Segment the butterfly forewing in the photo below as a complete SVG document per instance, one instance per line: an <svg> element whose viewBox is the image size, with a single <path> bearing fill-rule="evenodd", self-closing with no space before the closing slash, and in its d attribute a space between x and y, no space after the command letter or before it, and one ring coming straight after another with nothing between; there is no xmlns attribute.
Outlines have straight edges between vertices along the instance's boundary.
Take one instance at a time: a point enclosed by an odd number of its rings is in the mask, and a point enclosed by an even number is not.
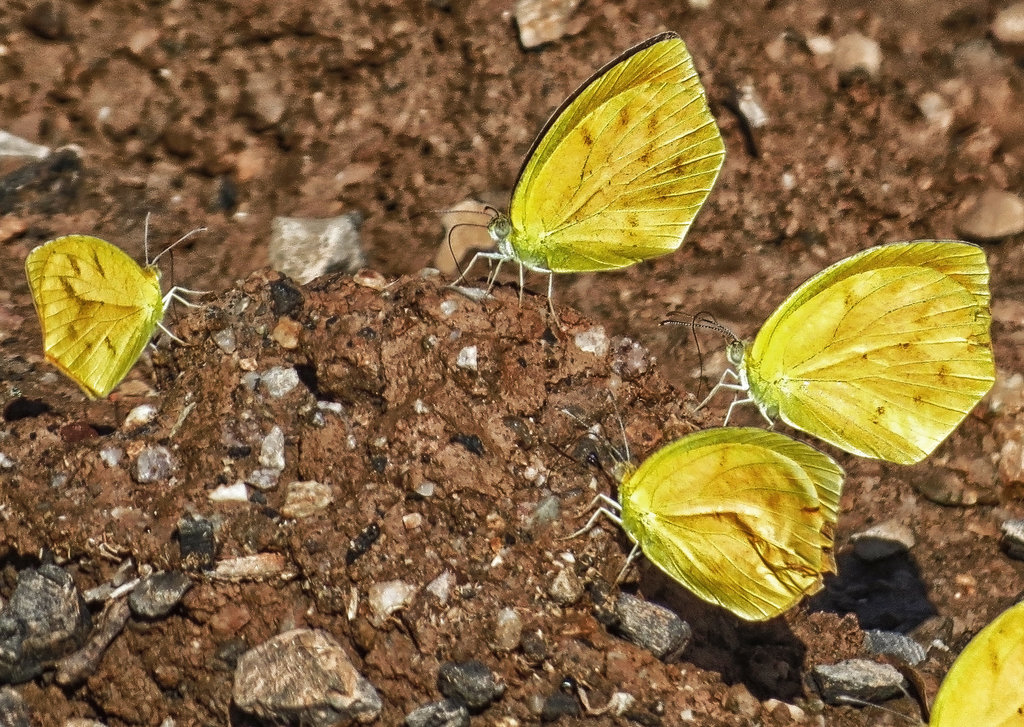
<svg viewBox="0 0 1024 727"><path fill-rule="evenodd" d="M712 187L724 159L724 146L688 52L679 36L665 34L628 52L581 89L551 121L528 158L514 191L510 209L513 232L511 241L518 256L529 265L558 272L576 272L618 268L677 249Z"/></svg>

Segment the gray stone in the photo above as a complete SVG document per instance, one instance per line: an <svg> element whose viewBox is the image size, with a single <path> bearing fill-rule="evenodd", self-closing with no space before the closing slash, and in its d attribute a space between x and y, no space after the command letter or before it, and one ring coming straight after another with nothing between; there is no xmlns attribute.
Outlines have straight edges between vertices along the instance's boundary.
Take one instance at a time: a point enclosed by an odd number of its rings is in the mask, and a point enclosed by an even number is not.
<svg viewBox="0 0 1024 727"><path fill-rule="evenodd" d="M1019 196L1005 191L991 189L984 192L962 215L957 225L959 232L964 238L975 241L995 241L1024 231L1024 201Z"/></svg>
<svg viewBox="0 0 1024 727"><path fill-rule="evenodd" d="M523 626L522 620L514 608L507 607L498 611L495 622L495 628L491 647L496 651L510 652L518 648L522 636Z"/></svg>
<svg viewBox="0 0 1024 727"><path fill-rule="evenodd" d="M10 687L0 687L0 727L31 727L30 715L28 707L20 693Z"/></svg>
<svg viewBox="0 0 1024 727"><path fill-rule="evenodd" d="M20 683L35 677L56 660L80 647L87 637L93 623L85 602L71 578L65 571L55 565L44 565L36 569L26 569L19 573L16 587L8 602L0 613L0 683Z"/></svg>
<svg viewBox="0 0 1024 727"><path fill-rule="evenodd" d="M284 517L295 519L309 517L327 508L334 500L330 486L316 481L297 481L289 484L286 489L285 501L280 511Z"/></svg>
<svg viewBox="0 0 1024 727"><path fill-rule="evenodd" d="M260 386L266 394L272 398L281 398L287 395L301 383L298 373L293 367L273 367L260 375Z"/></svg>
<svg viewBox="0 0 1024 727"><path fill-rule="evenodd" d="M38 145L4 131L0 129L0 157L29 157L38 159L42 159L46 157L50 154L50 149L44 146Z"/></svg>
<svg viewBox="0 0 1024 727"><path fill-rule="evenodd" d="M161 445L153 445L147 447L140 452L133 465L131 472L133 479L140 484L150 484L168 480L175 466L173 457L168 449Z"/></svg>
<svg viewBox="0 0 1024 727"><path fill-rule="evenodd" d="M1005 520L1001 526L1002 540L1002 544L1009 556L1016 559L1024 560L1024 519Z"/></svg>
<svg viewBox="0 0 1024 727"><path fill-rule="evenodd" d="M671 610L625 593L620 593L615 603L615 615L618 620L617 629L626 639L654 654L657 658L669 661L680 655L690 643L692 632L690 626Z"/></svg>
<svg viewBox="0 0 1024 727"><path fill-rule="evenodd" d="M549 695L544 699L540 714L541 722L555 722L564 717L577 717L581 716L581 710L580 705L576 697L561 691L557 691Z"/></svg>
<svg viewBox="0 0 1024 727"><path fill-rule="evenodd" d="M573 30L569 20L579 5L581 0L517 0L513 11L519 31L520 42L527 49L557 40Z"/></svg>
<svg viewBox="0 0 1024 727"><path fill-rule="evenodd" d="M882 51L877 42L859 33L850 33L841 37L836 41L833 53L833 64L841 76L861 72L873 77L879 73L882 60Z"/></svg>
<svg viewBox="0 0 1024 727"><path fill-rule="evenodd" d="M129 604L134 615L146 618L158 618L166 615L179 603L192 584L191 580L186 574L176 571L155 573L145 578L133 591L129 597Z"/></svg>
<svg viewBox="0 0 1024 727"><path fill-rule="evenodd" d="M527 529L534 530L546 526L557 520L560 516L560 502L557 496L553 495L549 495L539 502L530 516L527 523Z"/></svg>
<svg viewBox="0 0 1024 727"><path fill-rule="evenodd" d="M355 721L366 722L374 720L381 711L382 703L374 687L356 670L342 646L327 632L319 630L297 629L277 635L240 656L234 675L233 698L238 709L262 719L276 722L299 723L313 727L330 727Z"/></svg>
<svg viewBox="0 0 1024 727"><path fill-rule="evenodd" d="M896 632L876 630L866 630L865 635L865 645L868 651L874 654L884 654L896 656L911 666L915 666L925 660L927 652L918 642L904 634Z"/></svg>
<svg viewBox="0 0 1024 727"><path fill-rule="evenodd" d="M271 470L280 471L284 469L285 465L285 458L284 454L285 442L284 432L278 426L274 426L262 441L259 462L262 467Z"/></svg>
<svg viewBox="0 0 1024 727"><path fill-rule="evenodd" d="M1001 43L1008 46L1024 46L1024 2L1019 2L1002 9L996 13L991 25L992 35Z"/></svg>
<svg viewBox="0 0 1024 727"><path fill-rule="evenodd" d="M304 284L322 275L333 272L354 273L364 266L366 261L361 245L359 230L361 216L357 214L347 214L336 217L319 219L306 218L276 217L272 222L269 246L269 259L273 268Z"/></svg>
<svg viewBox="0 0 1024 727"><path fill-rule="evenodd" d="M835 705L848 704L850 699L878 703L898 696L906 692L905 680L901 673L893 666L862 659L851 659L832 665L818 665L813 668L813 675L826 702Z"/></svg>
<svg viewBox="0 0 1024 727"><path fill-rule="evenodd" d="M371 613L370 618L371 623L378 627L382 626L391 615L410 606L414 599L418 589L415 585L399 580L393 580L384 582L377 582L370 585L367 598Z"/></svg>
<svg viewBox="0 0 1024 727"><path fill-rule="evenodd" d="M584 590L583 585L571 567L563 567L548 588L548 595L558 604L564 606L574 604L582 597Z"/></svg>
<svg viewBox="0 0 1024 727"><path fill-rule="evenodd" d="M200 516L186 515L178 521L178 536L182 567L188 570L205 570L213 567L215 548L214 527L210 521Z"/></svg>
<svg viewBox="0 0 1024 727"><path fill-rule="evenodd" d="M431 703L420 707L407 715L405 719L405 727L470 727L470 714L465 705L453 700L447 699Z"/></svg>
<svg viewBox="0 0 1024 727"><path fill-rule="evenodd" d="M857 557L866 562L875 562L899 553L906 553L915 546L916 541L912 531L906 526L895 521L887 521L877 524L863 531L853 534L850 539Z"/></svg>
<svg viewBox="0 0 1024 727"><path fill-rule="evenodd" d="M447 662L439 668L437 679L438 690L446 697L464 704L471 710L480 710L502 696L506 687L487 666L480 661L472 660L459 663Z"/></svg>

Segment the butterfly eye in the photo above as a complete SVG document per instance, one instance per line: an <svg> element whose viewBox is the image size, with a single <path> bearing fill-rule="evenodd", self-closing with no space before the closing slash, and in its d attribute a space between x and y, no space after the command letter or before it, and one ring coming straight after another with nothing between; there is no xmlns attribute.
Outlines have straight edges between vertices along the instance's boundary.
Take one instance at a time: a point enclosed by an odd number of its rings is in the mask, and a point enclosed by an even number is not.
<svg viewBox="0 0 1024 727"><path fill-rule="evenodd" d="M727 357L731 365L738 367L742 364L744 355L745 347L744 343L738 340L734 340L729 345L727 351Z"/></svg>
<svg viewBox="0 0 1024 727"><path fill-rule="evenodd" d="M506 215L500 214L491 220L487 228L490 235L496 242L502 242L506 240L511 233L512 227L510 219Z"/></svg>

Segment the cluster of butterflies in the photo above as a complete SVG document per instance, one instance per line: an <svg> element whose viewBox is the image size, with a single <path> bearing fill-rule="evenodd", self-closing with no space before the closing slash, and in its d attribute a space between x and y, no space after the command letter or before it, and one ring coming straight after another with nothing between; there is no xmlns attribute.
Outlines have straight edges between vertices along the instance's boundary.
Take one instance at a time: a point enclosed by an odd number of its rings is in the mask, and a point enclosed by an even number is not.
<svg viewBox="0 0 1024 727"><path fill-rule="evenodd" d="M803 283L769 318L750 345L734 339L727 350L731 366L714 390L738 391L724 422L740 403L755 403L769 423L777 419L853 454L910 465L923 459L958 426L994 383L987 263L980 247L957 241L919 241L876 246L839 262ZM517 178L507 215L497 213L487 226L497 250L476 255L496 263L491 281L504 262L549 276L549 306L553 273L615 270L677 249L713 187L724 160L725 147L687 48L675 33L664 33L637 45L600 70L555 112L536 140ZM693 433L664 447L622 478L617 498L598 511L614 519L652 563L700 597L748 620L769 620L821 588L823 573L835 571L832 547L844 471L830 456L782 434L755 428L725 426ZM155 266L141 267L115 246L93 237L74 235L47 242L30 253L25 266L42 328L45 356L92 397L105 397L129 371L154 332L174 291L163 296Z"/></svg>

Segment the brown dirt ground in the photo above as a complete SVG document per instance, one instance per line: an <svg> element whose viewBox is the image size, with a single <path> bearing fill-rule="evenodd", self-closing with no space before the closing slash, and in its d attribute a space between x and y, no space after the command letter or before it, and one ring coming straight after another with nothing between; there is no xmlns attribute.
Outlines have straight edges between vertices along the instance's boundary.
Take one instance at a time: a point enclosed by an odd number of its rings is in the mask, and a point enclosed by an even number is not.
<svg viewBox="0 0 1024 727"><path fill-rule="evenodd" d="M997 388L930 461L909 469L836 456L848 471L837 538L840 572L823 595L768 625L750 626L701 604L643 564L623 586L674 608L694 625L697 640L680 664L666 665L607 632L594 616L589 594L576 606L556 607L544 592L569 551L587 583L613 580L628 544L619 532L564 542L594 490L609 492L610 480L577 453L581 427L559 412L564 406L615 433L617 408L637 457L691 429L720 422L721 409L692 416L701 363L693 347L657 323L674 312L706 311L747 337L795 285L825 265L873 243L954 236L961 209L986 188L1022 188L1024 74L1007 55L980 53L995 7L983 1L882 3L717 1L701 12L677 2L584 2L580 33L536 51L523 51L505 7L483 2L279 3L58 2L65 24L46 40L23 22L33 4L9 0L0 22L0 128L48 145L78 144L85 152L81 172L27 186L3 202L0 243L3 451L19 465L1 475L0 594L9 595L16 571L49 551L84 588L106 581L116 569L110 551L160 567L178 567L176 523L188 511L216 518L219 556L282 552L299 576L288 582L198 585L170 618L125 629L90 680L64 690L44 678L20 687L41 726L61 725L68 716L97 716L110 726L228 722L233 655L292 624L324 627L341 639L385 701L382 725L435 698L436 665L447 659L483 658L510 687L478 723L495 725L505 714L530 723L529 697L553 693L566 676L587 684L595 704L621 689L639 697L634 721L594 716L563 724L676 724L683 709L705 725L791 724L783 707L746 717L728 709L737 691L800 703L809 666L861 654L860 628L919 628L959 646L1024 590L1024 563L1007 559L997 544L1000 521L1024 514L1020 484L1000 453L1024 438L1021 386L1024 255L1021 237L986 245L992 272ZM574 86L621 49L666 28L680 32L695 57L729 148L724 172L682 250L618 273L559 277L555 297L567 330L551 332L542 297L529 295L520 309L510 286L481 306L416 273L432 260L441 236L436 213L470 195L501 200L544 118ZM21 266L28 249L58 234L88 232L116 242L141 260L143 219L151 211L153 239L168 242L199 224L210 229L176 251L174 282L216 291L205 310L172 321L188 347L162 346L109 401L91 403L40 360L38 332ZM280 322L268 292L276 276L262 271L270 218L280 214L326 216L355 210L366 217L361 234L372 265L393 284L383 291L336 276L303 288L298 349L284 349L269 335ZM265 505L213 504L205 493L254 469L258 442L274 423L287 435L285 481L315 479L333 486L335 505L310 519L281 520L282 487L267 493ZM379 628L345 616L350 590L395 577L422 586L448 568L459 584L446 607L422 592L410 610ZM803 39L858 30L879 41L885 57L879 77L843 79ZM918 543L900 564L866 569L847 555L850 534L890 518L909 526ZM132 453L152 442L171 446L179 464L173 484L143 486L98 459L108 443ZM508 605L548 640L541 664L488 647L495 612ZM242 373L282 364L299 366L304 384L283 400L269 400L241 384ZM622 345L603 358L581 353L571 335L595 324L638 341L653 354L637 362ZM752 79L771 120L752 143L728 108L735 86ZM949 131L938 130L918 112L917 99L928 90L945 94L956 117ZM826 707L828 725L902 724L876 710ZM938 481L983 505L943 507L924 499L914 486ZM141 431L121 431L123 416L139 400L157 404L160 416ZM560 497L563 516L548 527L530 527L531 510L550 493ZM374 523L383 535L350 566L349 542ZM480 348L481 369L473 376L453 363L468 340ZM238 336L238 351L225 355L207 334L231 326ZM710 336L702 367L714 376L723 364L720 341ZM931 689L948 664L948 656L934 655L920 670ZM438 483L438 494L426 501L409 495L424 478ZM316 399L340 402L345 414L316 417ZM920 603L916 619L902 622L908 598ZM421 526L407 531L402 515L421 513ZM450 317L439 312L442 299L459 303ZM907 698L889 705L916 715Z"/></svg>

